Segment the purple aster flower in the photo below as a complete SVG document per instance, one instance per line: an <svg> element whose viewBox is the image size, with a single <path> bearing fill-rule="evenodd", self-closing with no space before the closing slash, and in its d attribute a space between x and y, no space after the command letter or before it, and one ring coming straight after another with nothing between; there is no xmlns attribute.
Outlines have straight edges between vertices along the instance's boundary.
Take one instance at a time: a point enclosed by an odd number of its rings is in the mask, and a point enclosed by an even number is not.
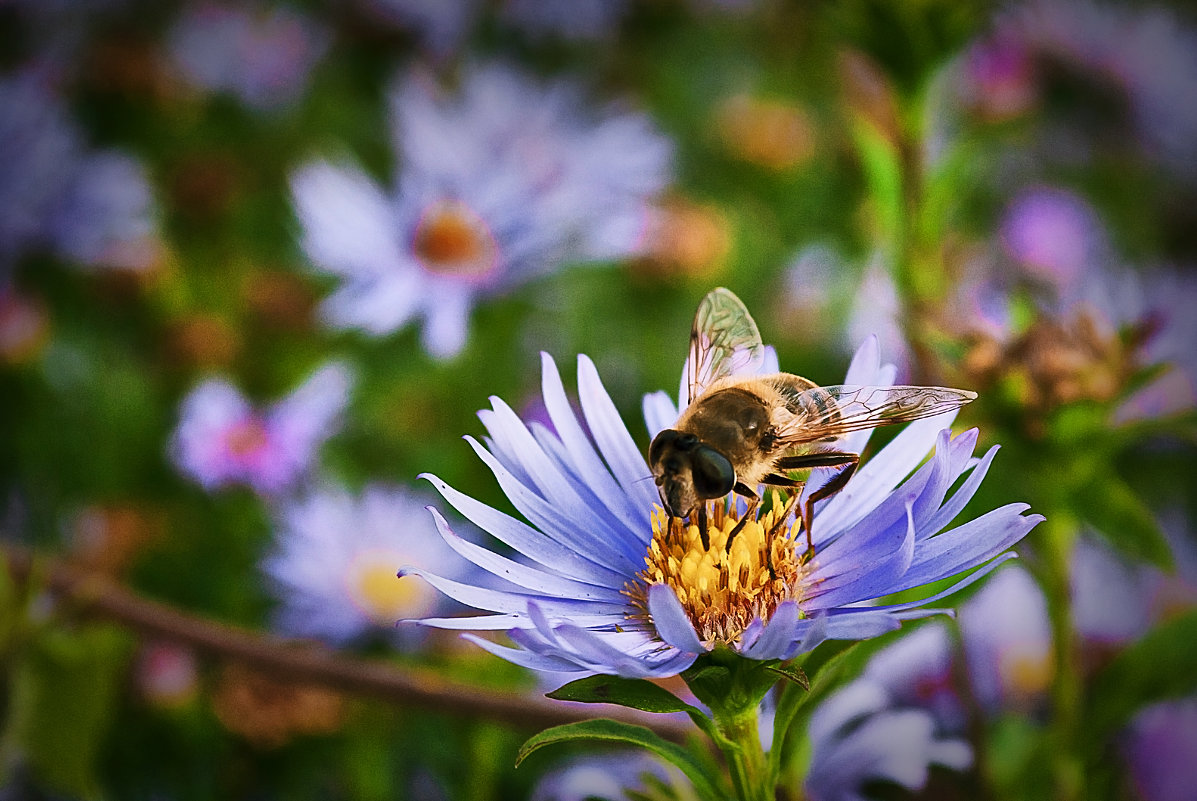
<svg viewBox="0 0 1197 801"><path fill-rule="evenodd" d="M1054 670L1052 635L1045 598L1038 585L1024 569L1010 567L999 571L958 612L964 652L974 696L987 711L1032 707L1044 698Z"/></svg>
<svg viewBox="0 0 1197 801"><path fill-rule="evenodd" d="M1072 607L1076 628L1088 645L1102 649L1120 647L1136 640L1153 626L1179 610L1197 608L1197 547L1192 540L1192 527L1187 515L1179 508L1166 509L1157 516L1160 526L1171 547L1176 570L1167 572L1151 565L1127 562L1108 545L1091 535L1079 540L1071 556L1071 585Z"/></svg>
<svg viewBox="0 0 1197 801"><path fill-rule="evenodd" d="M924 625L873 655L860 677L885 689L894 708L917 708L929 712L937 724L939 731L962 734L967 728L967 709L956 684L956 647L947 627L935 622Z"/></svg>
<svg viewBox="0 0 1197 801"><path fill-rule="evenodd" d="M468 70L456 95L443 95L423 72L409 77L393 95L394 132L401 168L393 189L382 187L358 168L318 161L298 169L292 179L293 200L304 230L303 245L314 264L345 279L324 305L324 317L331 325L384 335L422 317L424 347L437 358L454 355L466 344L469 310L479 298L499 293L559 267L563 262L621 258L635 254L649 202L667 182L672 148L643 115L612 112L596 114L586 109L576 87L565 82L541 86L509 68L492 66Z"/></svg>
<svg viewBox="0 0 1197 801"><path fill-rule="evenodd" d="M1032 52L1078 68L1120 90L1130 105L1131 121L1148 154L1185 175L1194 175L1194 143L1197 139L1197 110L1193 88L1197 83L1197 35L1191 27L1185 27L1176 12L1162 6L1129 7L1086 0L1033 0L1004 12L997 25L1003 34L1023 41Z"/></svg>
<svg viewBox="0 0 1197 801"><path fill-rule="evenodd" d="M893 783L912 791L921 791L926 786L931 765L964 771L972 765L972 748L962 739L941 734L933 716L923 709L896 707L885 686L861 678L829 697L812 715L808 729L812 752L810 767L804 783L806 797L816 801L864 801L866 784L881 782Z"/></svg>
<svg viewBox="0 0 1197 801"><path fill-rule="evenodd" d="M331 36L312 20L285 6L254 8L204 2L187 8L168 35L168 46L172 59L186 81L209 92L230 92L255 109L269 110L288 105L298 98L306 87L309 73L326 51Z"/></svg>
<svg viewBox="0 0 1197 801"><path fill-rule="evenodd" d="M275 628L285 635L317 639L340 646L370 634L397 635L395 619L433 613L440 599L431 587L417 582L395 582L395 571L409 563L431 570L453 571L455 555L442 541L425 511L426 502L404 488L373 485L357 494L326 485L284 504L278 514L278 525L272 550L262 562L262 570L279 605L275 615Z"/></svg>
<svg viewBox="0 0 1197 801"><path fill-rule="evenodd" d="M1104 242L1100 220L1091 206L1076 194L1054 187L1033 187L1021 193L1010 205L1001 224L1000 237L1005 251L1029 275L1056 287L1075 285L1088 268L1093 267L1104 254Z"/></svg>
<svg viewBox="0 0 1197 801"><path fill-rule="evenodd" d="M1143 801L1187 801L1194 796L1193 772L1197 759L1197 695L1176 700L1158 703L1144 709L1137 714L1124 734L1121 751L1128 768L1137 797Z"/></svg>
<svg viewBox="0 0 1197 801"><path fill-rule="evenodd" d="M55 90L51 75L44 69L30 69L0 79L0 151L6 155L0 166L0 271L10 272L23 255L43 248L82 266L139 269L151 266L158 252L155 211L150 185L140 164L131 157L115 150L90 150Z"/></svg>
<svg viewBox="0 0 1197 801"><path fill-rule="evenodd" d="M629 791L643 789L645 777L651 777L659 782L672 782L679 785L682 780L662 763L643 752L627 752L579 757L549 771L538 781L530 796L531 801L587 801L591 799L621 799L629 796Z"/></svg>
<svg viewBox="0 0 1197 801"><path fill-rule="evenodd" d="M478 645L515 663L540 670L589 671L633 677L662 677L676 674L716 647L727 647L752 660L787 659L828 639L859 639L875 636L937 611L921 608L986 573L982 568L928 599L894 604L881 602L883 596L936 582L980 566L993 567L1043 517L1025 513L1026 504L1011 504L957 525L951 525L983 480L997 449L975 458L976 430L951 436L949 415L914 421L857 470L842 492L816 506L813 521L814 558L808 559L794 515L779 518L776 509L746 518L729 555L726 536L743 513L738 503L712 505L709 548L702 545L698 527L667 526L647 463L617 413L590 359L579 356L578 385L582 421L570 406L554 361L545 355L542 389L555 432L526 424L500 399L480 415L489 435L483 442L466 438L529 524L484 505L431 476L427 477L456 511L524 557L514 560L460 539L438 514L436 523L446 541L473 563L507 582L502 589L477 587L414 568L403 573L419 575L452 598L486 613L472 617L424 619L424 625L463 630L507 630L515 648L472 637ZM871 339L857 352L847 374L847 384L890 385L895 368L881 365L876 340ZM847 435L846 446L859 453L871 432L864 430ZM658 394L645 401L659 424L664 402Z"/></svg>
<svg viewBox="0 0 1197 801"><path fill-rule="evenodd" d="M171 441L170 456L181 471L210 491L233 484L246 484L265 496L275 495L293 486L309 469L320 446L335 432L353 381L346 366L334 362L319 369L288 396L265 408L256 407L235 387L223 379L208 379L192 390L182 403L180 420Z"/></svg>

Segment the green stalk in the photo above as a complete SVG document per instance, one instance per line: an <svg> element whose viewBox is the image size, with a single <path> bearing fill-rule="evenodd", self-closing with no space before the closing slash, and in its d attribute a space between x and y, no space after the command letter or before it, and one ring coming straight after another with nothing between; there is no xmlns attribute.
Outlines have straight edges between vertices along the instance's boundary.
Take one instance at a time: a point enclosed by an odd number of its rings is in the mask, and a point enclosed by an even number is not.
<svg viewBox="0 0 1197 801"><path fill-rule="evenodd" d="M738 801L771 801L774 797L773 781L769 774L769 764L760 740L757 708L753 707L734 713L716 714L715 719L720 732L727 739L727 744L721 746L728 763L731 777Z"/></svg>
<svg viewBox="0 0 1197 801"><path fill-rule="evenodd" d="M1054 789L1052 797L1061 801L1077 801L1084 797L1084 773L1081 760L1075 751L1082 700L1082 691L1076 636L1071 610L1071 589L1069 559L1077 534L1075 526L1064 513L1047 518L1039 543L1043 561L1043 583L1052 630L1055 661L1055 669L1051 687L1052 714L1050 735Z"/></svg>

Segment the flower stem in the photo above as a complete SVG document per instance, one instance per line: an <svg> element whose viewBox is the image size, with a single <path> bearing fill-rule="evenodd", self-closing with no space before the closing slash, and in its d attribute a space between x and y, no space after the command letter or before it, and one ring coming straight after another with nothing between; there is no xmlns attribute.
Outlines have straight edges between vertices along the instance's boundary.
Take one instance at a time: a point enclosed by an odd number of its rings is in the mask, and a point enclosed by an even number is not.
<svg viewBox="0 0 1197 801"><path fill-rule="evenodd" d="M768 801L774 798L774 792L769 775L769 764L760 740L757 708L753 707L729 716L715 716L720 731L729 743L723 750L728 762L731 776L738 801Z"/></svg>
<svg viewBox="0 0 1197 801"><path fill-rule="evenodd" d="M1050 732L1054 789L1052 797L1061 801L1076 801L1084 796L1084 776L1080 760L1074 750L1082 696L1075 630L1072 619L1069 559L1076 536L1076 526L1067 520L1067 514L1048 518L1041 541L1044 566L1043 581L1053 635L1055 667L1051 690L1053 712Z"/></svg>

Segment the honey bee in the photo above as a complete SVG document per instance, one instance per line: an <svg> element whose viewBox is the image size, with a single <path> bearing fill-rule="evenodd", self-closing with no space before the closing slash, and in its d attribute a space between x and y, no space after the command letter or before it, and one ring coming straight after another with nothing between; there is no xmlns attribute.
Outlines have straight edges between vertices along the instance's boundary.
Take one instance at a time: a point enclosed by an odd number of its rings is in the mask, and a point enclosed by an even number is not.
<svg viewBox="0 0 1197 801"><path fill-rule="evenodd" d="M794 504L805 482L788 474L817 467L841 467L834 477L807 497L800 510L809 556L813 555L811 524L813 505L845 488L859 463L860 455L844 448L841 439L850 432L930 417L960 407L977 397L969 390L922 386L820 386L805 378L787 373L759 374L765 353L757 326L742 302L729 289L715 288L699 304L691 329L682 412L674 427L657 433L649 447L649 463L664 509L671 518L685 518L695 513L704 548L709 548L705 502L735 492L749 501L744 516L728 535L727 548L761 501L757 489L762 485L777 487L789 494L785 515Z"/></svg>

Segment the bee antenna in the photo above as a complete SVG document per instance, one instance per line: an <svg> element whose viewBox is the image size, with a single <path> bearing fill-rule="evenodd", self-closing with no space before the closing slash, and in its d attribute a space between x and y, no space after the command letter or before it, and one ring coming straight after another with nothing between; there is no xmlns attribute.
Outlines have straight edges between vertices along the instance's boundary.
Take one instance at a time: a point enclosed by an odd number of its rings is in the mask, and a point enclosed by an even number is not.
<svg viewBox="0 0 1197 801"><path fill-rule="evenodd" d="M650 473L649 475L639 478L633 482L637 484L646 481L653 480L654 476Z"/></svg>

